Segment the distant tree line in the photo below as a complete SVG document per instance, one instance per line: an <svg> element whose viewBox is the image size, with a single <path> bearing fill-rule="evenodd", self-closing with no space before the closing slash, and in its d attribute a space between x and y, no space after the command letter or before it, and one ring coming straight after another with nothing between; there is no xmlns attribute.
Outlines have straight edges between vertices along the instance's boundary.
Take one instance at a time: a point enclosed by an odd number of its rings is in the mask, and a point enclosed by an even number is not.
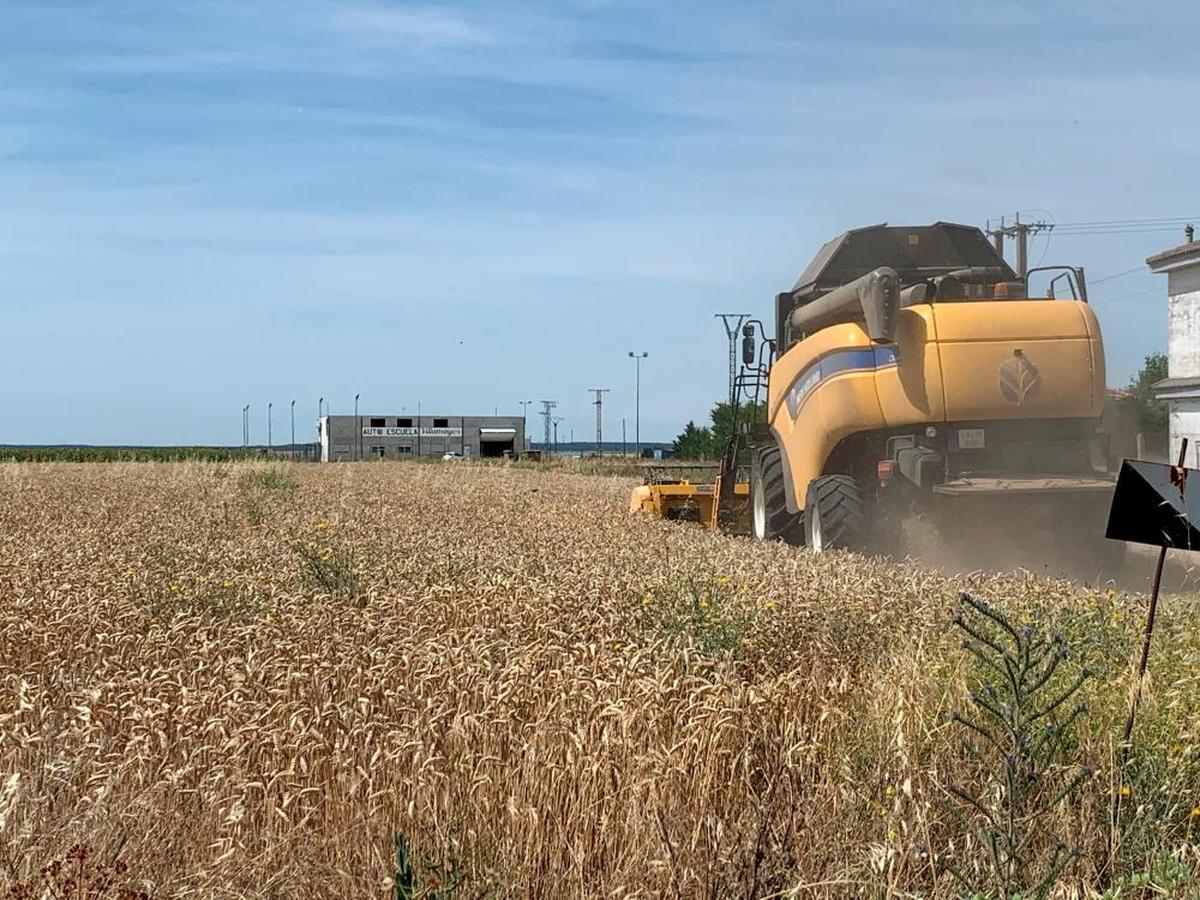
<svg viewBox="0 0 1200 900"><path fill-rule="evenodd" d="M202 461L219 462L262 458L265 454L256 448L184 447L125 448L115 447L0 447L0 461L19 462L153 462Z"/></svg>

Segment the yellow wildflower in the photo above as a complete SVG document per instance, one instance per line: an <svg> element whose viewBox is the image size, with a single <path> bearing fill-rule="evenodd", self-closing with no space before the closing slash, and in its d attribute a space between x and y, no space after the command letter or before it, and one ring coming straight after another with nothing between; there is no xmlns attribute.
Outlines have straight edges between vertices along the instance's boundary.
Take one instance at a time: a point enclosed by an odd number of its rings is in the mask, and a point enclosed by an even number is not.
<svg viewBox="0 0 1200 900"><path fill-rule="evenodd" d="M642 604L645 607L649 607L652 603L651 595L647 594L643 597Z"/></svg>
<svg viewBox="0 0 1200 900"><path fill-rule="evenodd" d="M1189 813L1192 818L1200 818L1200 806L1194 806Z"/></svg>
<svg viewBox="0 0 1200 900"><path fill-rule="evenodd" d="M1128 785L1124 785L1120 787L1119 792L1120 796L1127 797L1131 795L1131 789Z"/></svg>
<svg viewBox="0 0 1200 900"><path fill-rule="evenodd" d="M329 527L327 522L323 521L320 521L314 524L314 530L319 531L324 531Z"/></svg>
<svg viewBox="0 0 1200 900"><path fill-rule="evenodd" d="M224 588L228 588L232 587L232 581L228 579L222 580L221 586Z"/></svg>

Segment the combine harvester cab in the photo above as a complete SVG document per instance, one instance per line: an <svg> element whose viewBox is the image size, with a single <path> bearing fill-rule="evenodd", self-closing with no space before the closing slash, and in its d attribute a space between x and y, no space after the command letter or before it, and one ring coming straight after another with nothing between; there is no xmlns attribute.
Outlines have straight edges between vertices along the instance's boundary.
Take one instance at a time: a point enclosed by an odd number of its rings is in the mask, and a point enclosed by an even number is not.
<svg viewBox="0 0 1200 900"><path fill-rule="evenodd" d="M846 233L825 245L792 289L776 298L776 330L768 382L769 440L754 453L750 487L752 532L759 540L782 539L819 551L836 547L863 548L878 531L916 513L953 518L969 510L986 520L1036 524L1065 514L1102 516L1113 485L1101 423L1105 374L1099 323L1087 303L1083 270L1057 266L1030 271L1048 285L1044 297L1027 297L1028 278L1020 279L976 227L940 223L921 227L876 226ZM1055 288L1069 296L1056 300Z"/></svg>

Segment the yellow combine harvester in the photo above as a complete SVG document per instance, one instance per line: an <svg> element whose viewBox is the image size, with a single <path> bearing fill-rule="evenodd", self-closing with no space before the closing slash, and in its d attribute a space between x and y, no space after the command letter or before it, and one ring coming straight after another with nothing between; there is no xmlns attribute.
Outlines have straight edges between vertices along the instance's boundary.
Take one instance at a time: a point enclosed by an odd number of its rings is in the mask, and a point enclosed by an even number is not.
<svg viewBox="0 0 1200 900"><path fill-rule="evenodd" d="M824 246L791 290L776 296L774 334L759 343L760 322L745 326L740 391L755 394L765 384L767 420L734 436L713 485L649 484L635 491L630 506L666 515L692 502L708 527L734 527L742 520L756 539L786 541L820 551L836 547L863 548L913 514L932 519L949 536L964 512L985 523L1003 518L1010 531L1054 527L1059 516L1101 516L1112 490L1106 438L1101 429L1105 368L1099 324L1087 301L1083 269L1059 266L1036 268L1020 278L977 228L948 223L914 227L876 226L847 232ZM739 462L748 453L749 484L738 483ZM1046 284L1040 297L1028 295L1029 275ZM738 499L749 495L748 515L737 514ZM1069 296L1056 300L1056 285Z"/></svg>

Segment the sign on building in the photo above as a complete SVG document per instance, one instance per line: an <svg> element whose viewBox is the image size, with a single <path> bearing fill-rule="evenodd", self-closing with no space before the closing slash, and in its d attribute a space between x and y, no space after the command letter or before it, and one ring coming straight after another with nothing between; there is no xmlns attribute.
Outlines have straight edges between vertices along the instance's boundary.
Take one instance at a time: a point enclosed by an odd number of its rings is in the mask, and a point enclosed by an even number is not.
<svg viewBox="0 0 1200 900"><path fill-rule="evenodd" d="M419 435L423 437L445 437L462 438L463 431L461 427L423 427L419 428L413 427L375 427L363 426L361 432L363 437L415 437Z"/></svg>

